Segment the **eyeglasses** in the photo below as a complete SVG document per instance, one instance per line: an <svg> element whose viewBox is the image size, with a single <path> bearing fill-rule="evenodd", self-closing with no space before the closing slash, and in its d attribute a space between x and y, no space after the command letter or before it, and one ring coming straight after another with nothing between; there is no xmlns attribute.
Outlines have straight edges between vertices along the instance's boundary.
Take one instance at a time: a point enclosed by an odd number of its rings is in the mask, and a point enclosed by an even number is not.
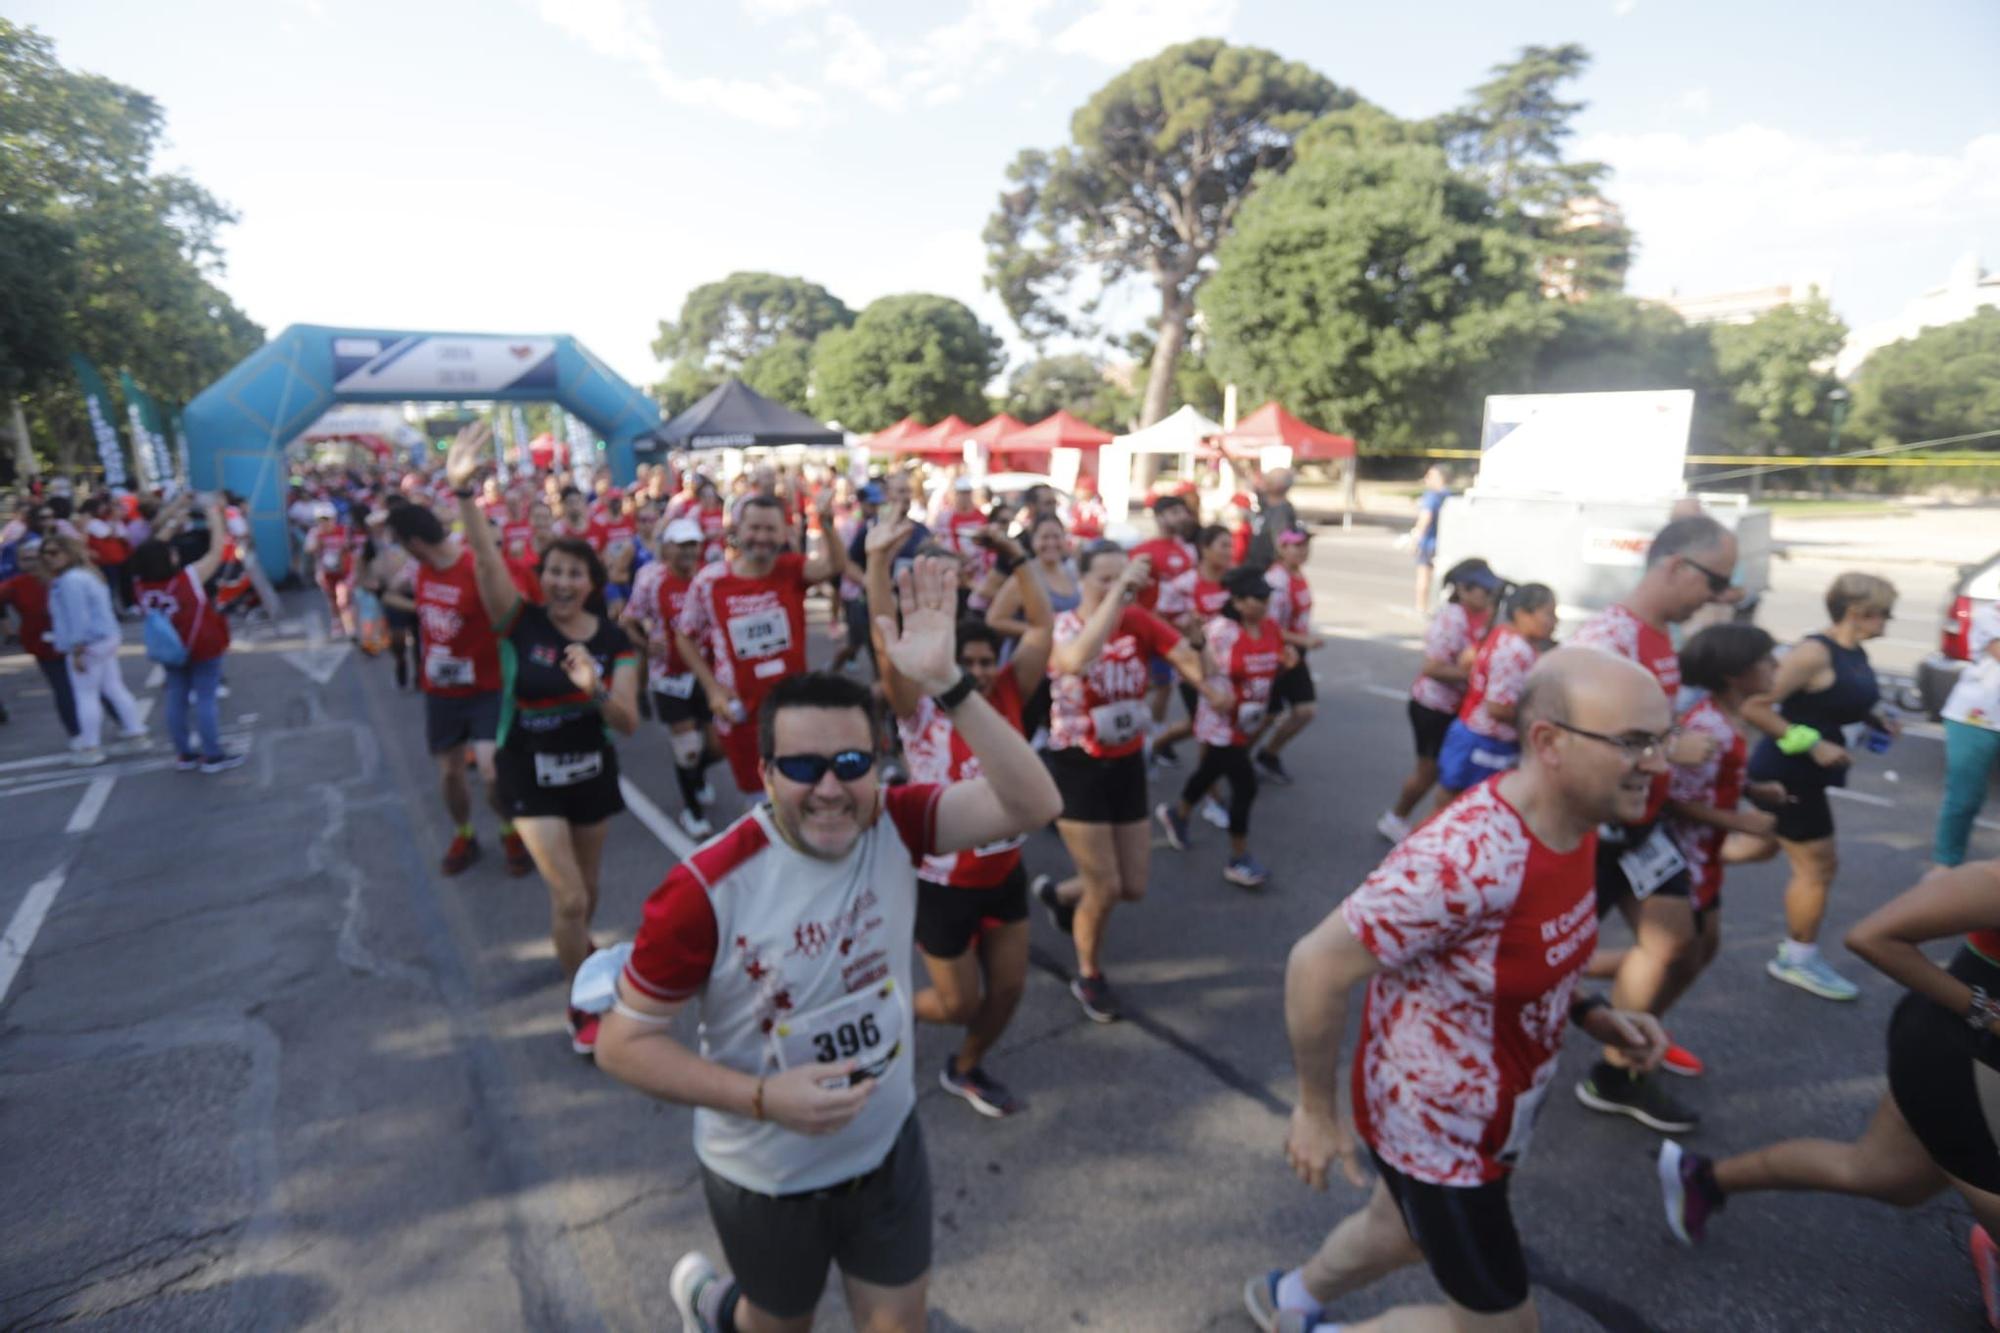
<svg viewBox="0 0 2000 1333"><path fill-rule="evenodd" d="M851 782L864 776L874 767L875 757L870 751L849 748L831 755L810 753L779 756L770 761L780 774L791 781L809 786L817 784L830 768L838 781Z"/></svg>
<svg viewBox="0 0 2000 1333"><path fill-rule="evenodd" d="M1713 570L1686 556L1681 556L1683 562L1705 576L1712 594L1721 594L1731 586L1732 577Z"/></svg>
<svg viewBox="0 0 2000 1333"><path fill-rule="evenodd" d="M1657 757L1664 758L1667 749L1680 733L1677 727L1657 736L1641 734L1616 736L1577 727L1557 720L1551 724L1563 731L1589 738L1614 747L1620 751L1628 763L1635 765L1647 762Z"/></svg>

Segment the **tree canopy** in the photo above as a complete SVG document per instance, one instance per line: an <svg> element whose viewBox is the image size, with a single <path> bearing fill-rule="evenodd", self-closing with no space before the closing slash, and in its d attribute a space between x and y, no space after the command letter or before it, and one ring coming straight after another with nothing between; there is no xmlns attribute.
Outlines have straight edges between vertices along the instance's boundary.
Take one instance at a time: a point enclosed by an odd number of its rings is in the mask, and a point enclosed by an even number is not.
<svg viewBox="0 0 2000 1333"><path fill-rule="evenodd" d="M850 327L827 332L814 348L815 414L857 431L877 430L911 414L927 422L953 414L975 421L989 414L984 387L1001 366L1001 346L997 337L961 301L928 293L882 297L866 307Z"/></svg>
<svg viewBox="0 0 2000 1333"><path fill-rule="evenodd" d="M1826 448L1830 431L1831 392L1838 386L1830 367L1848 331L1822 296L1814 294L1808 301L1778 307L1743 325L1715 325L1708 329L1718 368L1744 418L1743 451L1821 452Z"/></svg>
<svg viewBox="0 0 2000 1333"><path fill-rule="evenodd" d="M1095 296L1078 297L1077 285L1087 277L1098 295L1129 277L1149 282L1158 301L1157 335L1139 420L1147 425L1169 411L1175 366L1183 347L1196 291L1257 181L1290 165L1294 139L1317 115L1356 103L1356 97L1303 64L1286 61L1271 51L1204 39L1168 48L1120 73L1072 116L1070 143L1049 151L1026 149L1007 170L1009 183L986 229L989 287L999 292L1024 335L1036 341L1062 331L1078 332L1095 308Z"/></svg>
<svg viewBox="0 0 2000 1333"><path fill-rule="evenodd" d="M1861 440L1906 443L1965 435L2000 427L2000 309L1984 308L1965 320L1929 329L1874 351L1853 376L1854 427ZM1993 448L1991 440L1979 447Z"/></svg>
<svg viewBox="0 0 2000 1333"><path fill-rule="evenodd" d="M729 375L737 375L760 393L803 412L809 409L811 347L824 332L850 326L856 318L848 306L824 287L802 278L764 272L740 271L692 289L683 301L678 321L662 321L651 349L660 360L674 362L667 377L654 391L670 415L694 401Z"/></svg>
<svg viewBox="0 0 2000 1333"><path fill-rule="evenodd" d="M1127 428L1123 416L1129 398L1105 378L1104 367L1090 355L1078 353L1049 356L1023 363L1010 375L1004 410L1022 422L1035 422L1062 408L1102 429L1121 431Z"/></svg>

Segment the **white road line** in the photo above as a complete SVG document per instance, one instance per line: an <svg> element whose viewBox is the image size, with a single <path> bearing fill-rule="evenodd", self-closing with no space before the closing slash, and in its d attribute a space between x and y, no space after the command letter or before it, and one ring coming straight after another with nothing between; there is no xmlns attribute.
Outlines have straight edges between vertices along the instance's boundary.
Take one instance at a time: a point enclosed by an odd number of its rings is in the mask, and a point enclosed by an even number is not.
<svg viewBox="0 0 2000 1333"><path fill-rule="evenodd" d="M62 865L32 885L16 910L0 943L0 1005L4 1003L16 975L66 877L67 865Z"/></svg>
<svg viewBox="0 0 2000 1333"><path fill-rule="evenodd" d="M1897 803L1890 799L1870 794L1853 791L1843 788L1828 788L1826 793L1830 796L1882 808L1895 808Z"/></svg>
<svg viewBox="0 0 2000 1333"><path fill-rule="evenodd" d="M643 825L679 859L684 859L694 851L695 843L662 810L645 795L629 777L620 775L620 789L628 808Z"/></svg>
<svg viewBox="0 0 2000 1333"><path fill-rule="evenodd" d="M1380 697L1400 702L1409 698L1409 690L1400 690L1372 683L1368 683L1360 686L1363 691Z"/></svg>
<svg viewBox="0 0 2000 1333"><path fill-rule="evenodd" d="M68 822L65 831L69 834L79 834L88 832L93 828L103 810L117 779L115 775L100 775L91 780L83 796Z"/></svg>
<svg viewBox="0 0 2000 1333"><path fill-rule="evenodd" d="M2000 832L2000 821L1989 820L1985 819L1976 819L1975 823L1977 827L1992 831Z"/></svg>

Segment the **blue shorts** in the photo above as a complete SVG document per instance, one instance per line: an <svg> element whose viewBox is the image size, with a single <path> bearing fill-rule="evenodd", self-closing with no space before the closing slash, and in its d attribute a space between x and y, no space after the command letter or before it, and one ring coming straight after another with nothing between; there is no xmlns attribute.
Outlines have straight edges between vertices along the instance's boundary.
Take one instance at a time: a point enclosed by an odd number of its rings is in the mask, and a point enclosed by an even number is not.
<svg viewBox="0 0 2000 1333"><path fill-rule="evenodd" d="M1161 687L1168 685L1173 681L1176 673L1170 662L1162 657L1150 658L1150 681L1152 686Z"/></svg>
<svg viewBox="0 0 2000 1333"><path fill-rule="evenodd" d="M1496 740L1480 735L1455 718L1447 731L1438 759L1440 785L1455 792L1465 790L1494 775L1513 769L1518 761L1519 747L1517 742Z"/></svg>

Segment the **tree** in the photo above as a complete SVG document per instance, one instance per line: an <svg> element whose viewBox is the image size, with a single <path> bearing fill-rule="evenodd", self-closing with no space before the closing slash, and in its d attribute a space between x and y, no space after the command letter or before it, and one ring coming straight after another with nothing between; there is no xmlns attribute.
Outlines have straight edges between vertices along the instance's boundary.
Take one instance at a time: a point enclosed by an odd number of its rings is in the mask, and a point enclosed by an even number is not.
<svg viewBox="0 0 2000 1333"><path fill-rule="evenodd" d="M1010 376L1004 410L1021 421L1033 423L1061 408L1103 429L1123 429L1127 396L1107 379L1102 365L1095 358L1080 353L1044 357L1021 365Z"/></svg>
<svg viewBox="0 0 2000 1333"><path fill-rule="evenodd" d="M1853 378L1855 428L1861 439L1905 443L1967 435L2000 427L2000 309L1984 308L1965 320L1929 329L1876 350L1863 363ZM1991 439L1978 447L1993 447Z"/></svg>
<svg viewBox="0 0 2000 1333"><path fill-rule="evenodd" d="M666 377L651 389L652 395L660 405L663 415L670 419L685 410L720 385L724 378L722 373L692 361L678 360L670 367Z"/></svg>
<svg viewBox="0 0 2000 1333"><path fill-rule="evenodd" d="M1025 150L1008 169L1009 185L986 229L989 287L999 292L1024 335L1035 341L1079 326L1063 305L1086 273L1102 291L1138 274L1152 285L1158 300L1157 335L1139 420L1148 425L1167 411L1197 289L1212 267L1211 261L1259 180L1291 164L1294 137L1318 115L1358 100L1303 64L1285 61L1270 51L1205 39L1174 46L1118 75L1074 114L1070 144L1051 151ZM1083 302L1082 315L1094 313L1095 300Z"/></svg>
<svg viewBox="0 0 2000 1333"><path fill-rule="evenodd" d="M880 429L909 414L932 422L953 414L977 421L988 413L984 387L1001 366L1000 340L961 302L934 294L909 294L880 298L864 309L851 327L825 333L815 346L813 360L816 414L858 431Z"/></svg>
<svg viewBox="0 0 2000 1333"><path fill-rule="evenodd" d="M1534 346L1555 332L1555 305L1538 296L1537 256L1531 240L1497 221L1492 199L1478 183L1452 170L1442 150L1420 144L1350 149L1335 144L1301 157L1286 175L1263 186L1246 206L1199 303L1207 328L1209 361L1218 377L1239 383L1251 402L1274 397L1317 424L1354 436L1369 452L1398 452L1458 443L1476 433L1480 395L1495 381L1523 374Z"/></svg>
<svg viewBox="0 0 2000 1333"><path fill-rule="evenodd" d="M672 361L679 377L671 375L659 388L664 396L670 383L676 395L703 381L712 387L726 376L737 375L758 392L800 410L808 410L810 347L824 332L852 325L855 315L843 302L820 285L798 277L743 271L693 289L684 300L678 321L661 321L652 348L659 360Z"/></svg>
<svg viewBox="0 0 2000 1333"><path fill-rule="evenodd" d="M68 337L65 318L75 296L76 274L75 236L69 228L38 216L0 212L0 291L6 292L6 318L0 322L0 394L11 396L41 388L46 382L67 373Z"/></svg>
<svg viewBox="0 0 2000 1333"><path fill-rule="evenodd" d="M1690 326L1670 307L1620 295L1605 295L1555 306L1557 322L1554 334L1537 349L1525 383L1496 383L1488 391L1554 393L1688 389L1696 393L1690 447L1691 453L1744 452L1739 419L1732 396L1717 367L1707 329Z"/></svg>
<svg viewBox="0 0 2000 1333"><path fill-rule="evenodd" d="M1832 311L1824 298L1815 293L1809 300L1772 309L1745 325L1715 325L1709 330L1718 369L1744 419L1744 451L1823 452L1830 433L1830 392L1838 387L1830 366L1848 334L1845 325Z"/></svg>

